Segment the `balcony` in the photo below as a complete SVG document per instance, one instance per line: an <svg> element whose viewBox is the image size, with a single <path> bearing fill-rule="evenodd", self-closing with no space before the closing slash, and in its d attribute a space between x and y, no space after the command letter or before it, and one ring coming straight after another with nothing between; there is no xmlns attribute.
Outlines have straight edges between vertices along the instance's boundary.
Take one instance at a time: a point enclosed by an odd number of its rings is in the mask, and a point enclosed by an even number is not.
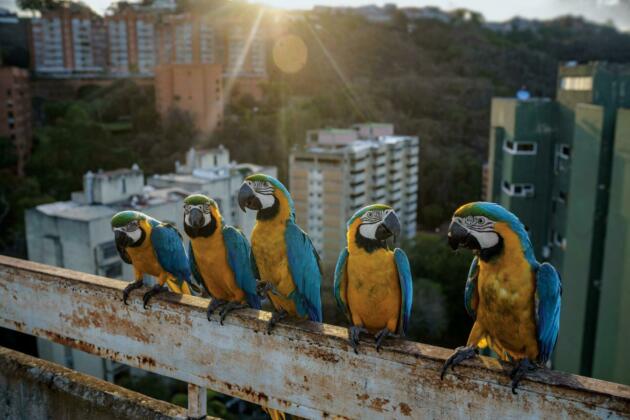
<svg viewBox="0 0 630 420"><path fill-rule="evenodd" d="M542 370L522 381L517 395L512 394L506 373L511 366L487 357L465 362L441 382L439 372L451 350L403 340L392 340L378 353L366 343L357 355L348 347L346 328L308 322L281 322L270 336L263 332L271 313L246 309L230 315L222 326L206 319L207 299L165 293L155 298L148 309L142 309L142 290L132 294L129 307L120 302L125 282L0 256L0 326L44 338L102 357L190 383L188 416L198 418L205 414L203 387L305 418L341 417L359 418L625 418L630 412L630 387L555 371ZM0 418L12 417L11 412L30 413L35 405L52 407L63 401L68 411L79 403L99 407L112 417L129 418L183 417L183 413L172 406L77 373L15 352L0 349ZM137 407L140 411L132 411L126 403Z"/></svg>

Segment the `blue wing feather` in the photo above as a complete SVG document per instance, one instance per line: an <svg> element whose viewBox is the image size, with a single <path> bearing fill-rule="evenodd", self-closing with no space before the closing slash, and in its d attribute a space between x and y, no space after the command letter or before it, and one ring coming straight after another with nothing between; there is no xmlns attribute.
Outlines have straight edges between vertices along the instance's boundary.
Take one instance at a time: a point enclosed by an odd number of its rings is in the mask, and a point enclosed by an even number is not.
<svg viewBox="0 0 630 420"><path fill-rule="evenodd" d="M411 270L408 258L404 251L402 249L396 248L394 252L394 256L399 278L401 290L401 307L399 324L397 333L400 334L405 335L408 329L411 313L413 298L413 287Z"/></svg>
<svg viewBox="0 0 630 420"><path fill-rule="evenodd" d="M322 275L319 263L319 257L310 239L305 232L300 229L293 221L288 221L286 225L285 236L287 255L289 267L296 289L291 296L295 302L298 313L302 316L306 316L313 321L322 322L322 314L320 290Z"/></svg>
<svg viewBox="0 0 630 420"><path fill-rule="evenodd" d="M543 263L538 267L536 279L536 307L537 337L539 348L538 362L544 363L548 361L555 346L560 326L560 317L562 286L560 276L552 265L548 263Z"/></svg>
<svg viewBox="0 0 630 420"><path fill-rule="evenodd" d="M347 318L351 321L350 317L350 313L346 300L345 302L341 294L345 294L345 290L340 289L343 287L347 287L347 284L342 286L342 280L347 277L346 267L347 259L349 254L348 252L348 248L344 248L341 252L338 259L335 270L334 281L334 285L333 290L335 299L338 307L343 311Z"/></svg>
<svg viewBox="0 0 630 420"><path fill-rule="evenodd" d="M470 316L474 319L476 319L476 312L478 300L477 282L478 276L478 259L479 258L475 257L472 262L469 270L468 277L466 283L464 295L464 301L466 310Z"/></svg>
<svg viewBox="0 0 630 420"><path fill-rule="evenodd" d="M180 234L174 226L164 223L156 223L151 232L151 240L158 262L165 271L177 278L180 282L185 281L191 286L191 274L189 262Z"/></svg>
<svg viewBox="0 0 630 420"><path fill-rule="evenodd" d="M256 279L250 259L251 254L251 248L245 236L235 228L231 226L224 226L222 230L224 242L227 252L229 265L233 272L236 281L239 287L245 292L247 301L252 308L261 309L261 303L256 291Z"/></svg>

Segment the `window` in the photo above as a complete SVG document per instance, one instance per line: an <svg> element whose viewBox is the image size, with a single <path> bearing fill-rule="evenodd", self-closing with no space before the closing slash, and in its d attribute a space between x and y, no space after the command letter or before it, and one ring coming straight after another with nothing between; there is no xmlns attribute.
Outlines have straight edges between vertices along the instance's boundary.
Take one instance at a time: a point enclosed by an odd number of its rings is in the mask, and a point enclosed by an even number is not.
<svg viewBox="0 0 630 420"><path fill-rule="evenodd" d="M503 145L503 150L508 153L515 155L535 155L537 152L537 144L532 142L518 142L506 140Z"/></svg>
<svg viewBox="0 0 630 420"><path fill-rule="evenodd" d="M554 245L564 250L566 247L566 239L556 231L552 231L552 241Z"/></svg>
<svg viewBox="0 0 630 420"><path fill-rule="evenodd" d="M114 240L100 245L100 253L101 251L102 259L104 260L118 256L118 254Z"/></svg>
<svg viewBox="0 0 630 420"><path fill-rule="evenodd" d="M571 91L588 91L592 90L593 78L591 77L563 77L561 80L561 89Z"/></svg>
<svg viewBox="0 0 630 420"><path fill-rule="evenodd" d="M116 263L109 264L101 267L102 274L106 277L111 278L117 278L121 276L122 276L122 264L119 262L114 262Z"/></svg>
<svg viewBox="0 0 630 420"><path fill-rule="evenodd" d="M510 196L517 197L533 197L535 192L533 184L525 183L516 183L512 184L504 180L502 184L502 189L504 193Z"/></svg>
<svg viewBox="0 0 630 420"><path fill-rule="evenodd" d="M571 148L569 145L565 144L560 144L557 146L557 150L556 152L558 157L564 159L569 159L570 157Z"/></svg>

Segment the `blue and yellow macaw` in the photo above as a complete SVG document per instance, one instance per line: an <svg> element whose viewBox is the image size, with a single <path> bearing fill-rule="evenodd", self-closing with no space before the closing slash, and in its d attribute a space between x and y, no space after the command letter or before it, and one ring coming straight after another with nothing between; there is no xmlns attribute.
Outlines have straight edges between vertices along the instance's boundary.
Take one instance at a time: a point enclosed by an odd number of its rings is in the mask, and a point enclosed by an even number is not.
<svg viewBox="0 0 630 420"><path fill-rule="evenodd" d="M213 312L220 308L220 323L222 324L227 314L233 310L249 307L260 309L261 305L256 289L256 279L252 270L250 246L247 239L242 232L231 226L224 225L220 211L216 202L207 196L196 194L187 197L184 202L184 230L190 238L189 254L190 266L194 279L204 288L212 298L207 310L207 316L209 321Z"/></svg>
<svg viewBox="0 0 630 420"><path fill-rule="evenodd" d="M472 262L465 288L465 308L475 321L468 339L467 346L458 348L442 367L442 378L448 368L476 355L479 348L489 347L503 360L517 362L511 373L513 393L525 373L547 363L555 346L560 324L560 314L562 286L560 278L555 268L549 263L540 263L536 261L530 240L524 226L516 216L498 204L485 202L474 202L462 206L454 213L448 234L449 245L456 250L460 245L473 250L476 255Z"/></svg>
<svg viewBox="0 0 630 420"><path fill-rule="evenodd" d="M268 333L278 321L288 316L322 322L322 313L320 291L322 274L318 255L307 234L299 228L295 222L294 204L288 191L278 180L268 175L254 174L246 178L239 191L238 199L241 209L248 208L257 212L257 219L251 237L253 260L257 278L261 280L258 285L259 292L268 295L274 309L268 328Z"/></svg>
<svg viewBox="0 0 630 420"><path fill-rule="evenodd" d="M117 249L120 256L126 263L133 265L135 277L135 281L127 286L123 292L123 301L126 305L130 292L143 286L143 275L147 274L156 277L158 283L142 297L145 309L151 297L165 290L164 286L165 282L170 290L176 293L191 294L191 274L188 261L182 241L181 235L173 225L161 222L137 211L122 211L113 216L111 223Z"/></svg>
<svg viewBox="0 0 630 420"><path fill-rule="evenodd" d="M399 235L401 228L398 217L391 207L383 204L372 204L359 210L347 221L347 247L342 250L336 265L334 284L334 295L338 305L348 318L351 324L348 330L350 343L356 354L361 332L375 334L377 352L387 336L404 336L408 327L411 311L413 295L412 277L408 258L402 249L397 248L393 251L388 248L386 240L390 237Z"/></svg>

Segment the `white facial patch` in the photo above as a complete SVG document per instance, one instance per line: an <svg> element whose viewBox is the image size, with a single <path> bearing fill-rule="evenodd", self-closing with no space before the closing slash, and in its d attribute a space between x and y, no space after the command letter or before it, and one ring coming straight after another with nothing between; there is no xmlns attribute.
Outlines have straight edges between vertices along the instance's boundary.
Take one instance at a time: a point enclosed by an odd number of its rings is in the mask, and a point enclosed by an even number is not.
<svg viewBox="0 0 630 420"><path fill-rule="evenodd" d="M499 236L494 229L495 227L495 222L484 216L474 216L470 215L465 217L453 217L453 221L457 223L468 231L477 241L482 249L491 248L499 243Z"/></svg>
<svg viewBox="0 0 630 420"><path fill-rule="evenodd" d="M275 199L273 195L261 194L257 192L255 192L256 196L260 201L262 208L262 209L266 209L272 207L274 203Z"/></svg>
<svg viewBox="0 0 630 420"><path fill-rule="evenodd" d="M132 231L125 230L127 229L123 227L124 228L116 228L112 229L115 231L119 231L123 233L131 239L133 244L137 243L141 238L142 234L142 229L138 228Z"/></svg>
<svg viewBox="0 0 630 420"><path fill-rule="evenodd" d="M361 224L359 227L359 231L362 236L369 239L376 239L376 231L380 223L372 223L370 224Z"/></svg>
<svg viewBox="0 0 630 420"><path fill-rule="evenodd" d="M274 188L268 181L258 181L246 181L247 183L252 189L254 193L259 200L261 204L261 209L266 209L272 207L276 198L273 196Z"/></svg>

